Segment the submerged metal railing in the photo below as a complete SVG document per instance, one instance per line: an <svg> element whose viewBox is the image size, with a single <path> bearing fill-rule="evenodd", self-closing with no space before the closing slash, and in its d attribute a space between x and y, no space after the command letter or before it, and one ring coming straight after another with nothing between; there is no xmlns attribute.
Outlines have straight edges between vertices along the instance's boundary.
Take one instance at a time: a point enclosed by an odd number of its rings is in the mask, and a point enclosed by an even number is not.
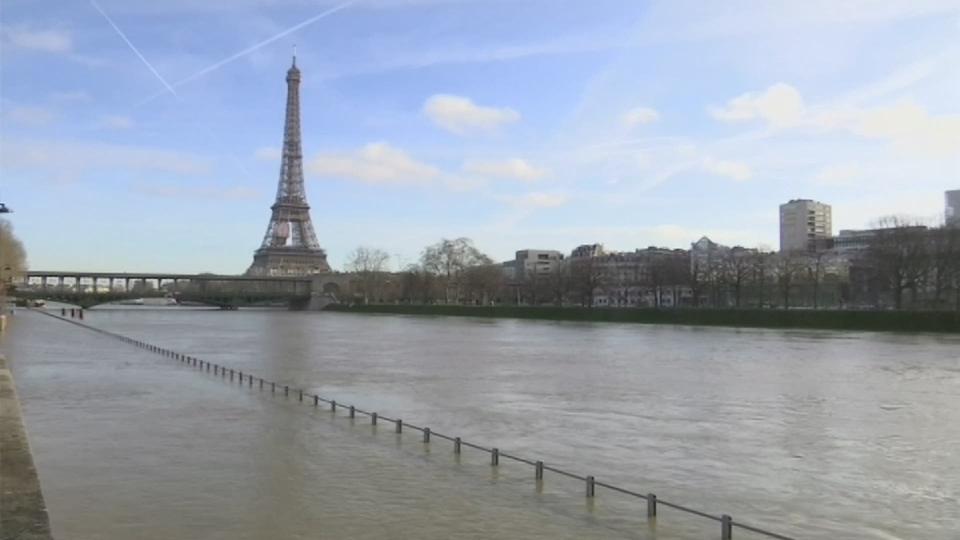
<svg viewBox="0 0 960 540"><path fill-rule="evenodd" d="M319 395L306 393L303 389L298 389L207 361L185 354L69 319L37 310L46 315L119 340L145 350L167 357L209 373L231 381L238 377L240 386L245 383L251 388L256 380L261 391L268 384L272 395L282 388L285 397L289 397L292 391L297 395L298 401L303 402L306 396L315 408L322 402L329 405L330 412L336 414L340 408L348 411L349 418L354 419L358 414L369 418L373 426L382 421L394 424L395 433L401 434L404 428L422 432L422 443L431 443L433 436L452 442L454 454L461 454L463 446L490 454L490 464L494 467L499 466L501 457L534 467L535 481L544 481L544 470L584 482L586 498L594 498L598 487L646 501L646 512L649 519L657 518L659 506L663 506L720 523L721 540L733 540L733 530L737 528L779 540L797 540L794 538L736 521L728 514L716 515L662 499L653 493L642 493L597 480L594 476L577 474L547 465L542 461L529 459L503 452L498 447L487 447L434 431L428 427L411 424L400 419L384 416L375 411L368 411L353 405L347 405Z"/></svg>

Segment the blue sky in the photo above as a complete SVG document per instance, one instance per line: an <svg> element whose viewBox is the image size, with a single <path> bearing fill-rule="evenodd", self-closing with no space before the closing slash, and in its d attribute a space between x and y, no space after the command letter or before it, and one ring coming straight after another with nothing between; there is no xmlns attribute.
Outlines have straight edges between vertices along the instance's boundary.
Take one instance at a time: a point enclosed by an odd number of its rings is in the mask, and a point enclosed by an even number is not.
<svg viewBox="0 0 960 540"><path fill-rule="evenodd" d="M307 190L317 234L335 268L360 244L391 252L395 267L414 262L424 246L445 237L467 236L497 260L525 247L569 250L581 243L603 242L610 250L654 246L685 247L702 235L730 244L777 246L777 205L793 197L814 198L833 205L834 229L863 227L889 213L935 221L943 212L943 191L960 187L960 9L955 1L763 1L361 0L348 4L327 0L4 1L0 9L0 199L16 210L11 217L35 268L239 273L246 269L266 227L277 181L285 94L284 76L295 43L303 76L301 99Z"/></svg>

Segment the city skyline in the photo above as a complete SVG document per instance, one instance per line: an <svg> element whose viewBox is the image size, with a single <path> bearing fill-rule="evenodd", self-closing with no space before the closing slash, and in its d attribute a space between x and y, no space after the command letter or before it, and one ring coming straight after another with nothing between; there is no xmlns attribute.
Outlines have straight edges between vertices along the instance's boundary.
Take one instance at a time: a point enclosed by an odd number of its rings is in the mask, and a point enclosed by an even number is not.
<svg viewBox="0 0 960 540"><path fill-rule="evenodd" d="M161 18L151 6L107 1L96 3L53 3L42 14L26 2L5 3L2 24L3 95L0 101L0 199L16 211L11 217L35 267L242 273L262 237L263 215L273 200L283 128L284 74L295 42L303 75L303 136L308 195L319 240L337 269L359 244L383 249L395 257L394 266L415 262L422 248L444 237L467 236L498 261L523 248L567 250L598 241L618 251L653 245L685 248L702 235L729 245L777 246L779 204L794 198L813 198L834 207L834 230L864 228L887 213L942 218L944 190L955 189L960 173L960 117L956 109L960 48L955 39L960 10L946 1L895 6L872 2L820 3L750 10L750 2L726 7L730 15L701 6L695 19L675 3L600 2L551 12L545 2L520 2L508 16L488 3L427 1L290 2L172 3ZM425 21L434 35L418 36L416 23Z"/></svg>

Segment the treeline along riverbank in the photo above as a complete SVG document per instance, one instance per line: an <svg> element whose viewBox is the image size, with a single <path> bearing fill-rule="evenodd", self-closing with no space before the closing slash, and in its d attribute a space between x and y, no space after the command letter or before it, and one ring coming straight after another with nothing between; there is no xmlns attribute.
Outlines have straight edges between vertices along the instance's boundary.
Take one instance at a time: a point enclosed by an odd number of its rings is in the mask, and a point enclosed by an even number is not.
<svg viewBox="0 0 960 540"><path fill-rule="evenodd" d="M368 305L330 305L327 310L341 312L455 316L605 322L775 328L797 328L876 331L960 333L960 312L930 311L871 311L837 310L701 309L634 309L610 308L440 305L390 304L372 304Z"/></svg>

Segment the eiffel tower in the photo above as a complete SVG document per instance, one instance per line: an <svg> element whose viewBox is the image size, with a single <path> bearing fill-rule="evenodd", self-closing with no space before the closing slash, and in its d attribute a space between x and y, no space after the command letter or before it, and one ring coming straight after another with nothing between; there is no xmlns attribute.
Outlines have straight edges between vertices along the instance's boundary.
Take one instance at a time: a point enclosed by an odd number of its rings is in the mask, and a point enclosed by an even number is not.
<svg viewBox="0 0 960 540"><path fill-rule="evenodd" d="M300 72L296 65L296 58L294 54L292 65L287 73L286 80L288 87L282 160L275 204L271 205L272 214L260 248L255 252L253 262L247 271L247 275L266 276L297 276L330 272L325 252L319 245L311 220L305 193L302 162L299 96Z"/></svg>

